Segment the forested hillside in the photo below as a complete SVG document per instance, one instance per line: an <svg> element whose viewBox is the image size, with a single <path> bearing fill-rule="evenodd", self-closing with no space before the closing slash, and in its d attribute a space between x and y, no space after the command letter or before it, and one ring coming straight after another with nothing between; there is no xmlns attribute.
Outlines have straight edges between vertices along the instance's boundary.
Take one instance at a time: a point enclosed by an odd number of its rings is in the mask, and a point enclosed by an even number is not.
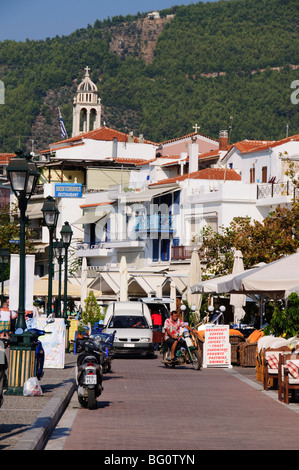
<svg viewBox="0 0 299 470"><path fill-rule="evenodd" d="M0 104L0 151L12 152L20 143L30 149L33 139L35 151L45 149L51 141L60 140L57 106L60 106L68 133L71 135L73 97L77 86L83 77L86 64L91 68L91 78L98 85L103 107L103 120L109 126L126 132L143 133L145 138L158 142L192 132L192 126L197 122L203 134L218 138L219 130L228 128L230 116L234 117L231 141L245 139L279 139L285 136L287 123L291 135L299 132L299 106L291 103L291 83L299 78L299 50L298 29L299 5L297 0L221 0L216 2L174 7L160 12L161 20L149 20L146 14L108 19L104 21L95 19L95 23L68 36L48 38L44 41L15 42L8 40L0 43L0 78L5 84L5 104Z"/></svg>

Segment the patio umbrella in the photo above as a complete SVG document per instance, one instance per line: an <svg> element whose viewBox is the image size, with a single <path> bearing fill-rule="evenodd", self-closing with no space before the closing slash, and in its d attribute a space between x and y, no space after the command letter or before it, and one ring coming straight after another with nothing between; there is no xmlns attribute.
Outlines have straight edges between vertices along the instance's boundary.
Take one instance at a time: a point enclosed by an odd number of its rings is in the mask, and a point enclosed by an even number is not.
<svg viewBox="0 0 299 470"><path fill-rule="evenodd" d="M239 323L242 318L244 317L245 313L244 309L242 308L246 303L246 296L241 294L231 294L230 297L230 303L234 308L234 323ZM236 250L234 256L234 262L232 272L233 275L242 273L244 271L243 256L241 251L240 250Z"/></svg>
<svg viewBox="0 0 299 470"><path fill-rule="evenodd" d="M81 307L84 311L84 302L87 297L87 269L88 271L87 265L87 261L86 257L83 257L82 261L81 272L81 295L80 299Z"/></svg>
<svg viewBox="0 0 299 470"><path fill-rule="evenodd" d="M120 263L119 271L120 275L120 290L119 297L120 301L127 301L128 299L128 275L126 257L122 256Z"/></svg>
<svg viewBox="0 0 299 470"><path fill-rule="evenodd" d="M195 315L198 322L200 317L199 312L201 306L202 298L202 294L198 293L194 293L191 291L191 287L201 281L201 266L199 256L197 250L194 249L191 256L190 269L189 267L188 280L187 285L186 298L189 308L195 308Z"/></svg>

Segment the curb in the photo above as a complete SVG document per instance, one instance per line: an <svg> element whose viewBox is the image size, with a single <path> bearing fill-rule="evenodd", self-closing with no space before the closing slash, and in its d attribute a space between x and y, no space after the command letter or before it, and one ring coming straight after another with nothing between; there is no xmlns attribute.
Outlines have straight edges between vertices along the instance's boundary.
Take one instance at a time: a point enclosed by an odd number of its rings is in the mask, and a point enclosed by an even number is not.
<svg viewBox="0 0 299 470"><path fill-rule="evenodd" d="M14 447L13 450L42 450L46 444L48 439L69 403L76 388L76 383L75 379L70 379L60 387L41 412L32 425L23 435Z"/></svg>

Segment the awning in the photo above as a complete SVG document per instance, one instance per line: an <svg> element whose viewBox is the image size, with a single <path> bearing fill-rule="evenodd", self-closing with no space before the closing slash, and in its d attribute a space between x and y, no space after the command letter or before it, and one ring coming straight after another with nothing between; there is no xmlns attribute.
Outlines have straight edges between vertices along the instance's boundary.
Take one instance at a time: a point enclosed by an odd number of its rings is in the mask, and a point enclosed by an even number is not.
<svg viewBox="0 0 299 470"><path fill-rule="evenodd" d="M43 207L43 203L37 203L33 204L29 204L26 211L26 215L31 219L36 219L43 218L42 207Z"/></svg>
<svg viewBox="0 0 299 470"><path fill-rule="evenodd" d="M163 187L165 188L154 189L150 189L143 191L137 191L133 193L128 192L124 195L120 195L120 202L125 203L129 203L142 202L151 201L153 198L167 194L179 189L179 185L172 185L174 186Z"/></svg>
<svg viewBox="0 0 299 470"><path fill-rule="evenodd" d="M98 221L104 217L110 212L106 211L102 212L98 212L95 210L87 212L85 214L75 221L73 223L74 225L83 224L89 224L94 223Z"/></svg>

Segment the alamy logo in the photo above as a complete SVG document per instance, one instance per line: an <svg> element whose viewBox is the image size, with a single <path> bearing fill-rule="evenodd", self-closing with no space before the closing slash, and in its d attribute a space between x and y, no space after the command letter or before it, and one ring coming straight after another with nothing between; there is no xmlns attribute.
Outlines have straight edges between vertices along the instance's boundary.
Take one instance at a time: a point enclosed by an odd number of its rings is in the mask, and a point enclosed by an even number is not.
<svg viewBox="0 0 299 470"><path fill-rule="evenodd" d="M291 88L296 90L291 94L291 103L294 104L298 104L299 102L299 80L294 80L291 84Z"/></svg>
<svg viewBox="0 0 299 470"><path fill-rule="evenodd" d="M0 80L0 104L5 104L5 87L3 81Z"/></svg>

